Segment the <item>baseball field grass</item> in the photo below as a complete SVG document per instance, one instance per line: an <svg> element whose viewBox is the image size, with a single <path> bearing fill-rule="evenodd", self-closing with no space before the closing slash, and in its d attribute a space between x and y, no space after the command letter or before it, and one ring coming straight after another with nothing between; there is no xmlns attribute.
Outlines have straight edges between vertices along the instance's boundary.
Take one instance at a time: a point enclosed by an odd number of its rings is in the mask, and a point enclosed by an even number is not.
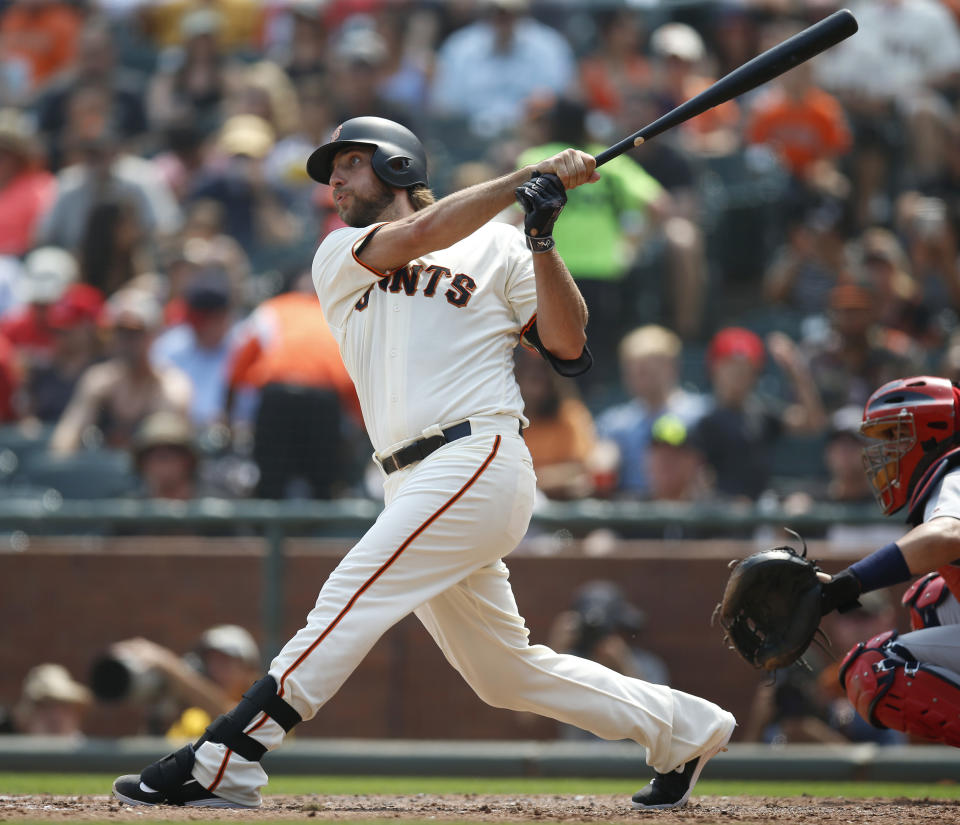
<svg viewBox="0 0 960 825"><path fill-rule="evenodd" d="M501 778L471 777L277 776L270 779L264 795L356 795L471 794L529 795L632 794L645 780L605 779L513 777ZM940 783L913 783L703 780L697 784L695 795L789 797L898 798L960 800L960 784ZM0 772L0 795L104 795L110 792L114 775L81 773L57 774Z"/></svg>

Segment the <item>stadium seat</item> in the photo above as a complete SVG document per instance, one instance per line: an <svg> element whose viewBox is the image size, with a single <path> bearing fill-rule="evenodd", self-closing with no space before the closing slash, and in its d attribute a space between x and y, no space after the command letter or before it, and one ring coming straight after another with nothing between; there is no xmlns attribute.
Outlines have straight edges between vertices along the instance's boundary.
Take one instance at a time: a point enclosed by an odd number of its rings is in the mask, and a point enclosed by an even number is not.
<svg viewBox="0 0 960 825"><path fill-rule="evenodd" d="M34 488L56 489L65 499L101 499L127 496L136 485L136 479L133 474L129 455L125 452L112 450L97 450L78 453L68 457L60 457L47 454L32 455L25 461L17 479L18 483L29 485Z"/></svg>

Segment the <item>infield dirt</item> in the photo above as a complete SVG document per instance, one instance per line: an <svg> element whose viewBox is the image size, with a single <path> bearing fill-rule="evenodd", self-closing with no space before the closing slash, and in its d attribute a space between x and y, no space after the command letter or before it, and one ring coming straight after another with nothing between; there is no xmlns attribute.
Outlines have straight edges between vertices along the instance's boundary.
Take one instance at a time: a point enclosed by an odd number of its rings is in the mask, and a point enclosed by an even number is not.
<svg viewBox="0 0 960 825"><path fill-rule="evenodd" d="M806 823L813 825L847 825L853 823L872 825L910 825L960 823L960 801L916 799L854 799L802 797L784 798L733 796L695 796L687 807L674 811L634 812L623 796L593 795L448 795L418 794L410 796L382 795L323 796L317 795L266 796L260 809L243 811L196 808L125 806L106 796L0 796L0 821L43 821L88 820L144 823L154 821L216 821L249 822L287 820L435 820L439 822L625 822L648 821L663 825L682 823Z"/></svg>

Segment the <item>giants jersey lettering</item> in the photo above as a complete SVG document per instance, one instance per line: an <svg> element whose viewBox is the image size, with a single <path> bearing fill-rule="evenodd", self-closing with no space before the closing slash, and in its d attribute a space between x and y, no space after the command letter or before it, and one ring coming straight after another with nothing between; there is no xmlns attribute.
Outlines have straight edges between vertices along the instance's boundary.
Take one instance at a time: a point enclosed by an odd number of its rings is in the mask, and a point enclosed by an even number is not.
<svg viewBox="0 0 960 825"><path fill-rule="evenodd" d="M536 312L536 290L531 256L518 229L502 223L489 223L449 248L430 253L391 273L378 273L358 259L356 251L379 226L339 229L329 234L320 245L313 262L313 281L325 316L338 343L346 367L355 384L373 447L383 455L412 439L420 437L425 429L483 415L510 414L522 419L523 402L513 374L513 352L522 331Z"/></svg>

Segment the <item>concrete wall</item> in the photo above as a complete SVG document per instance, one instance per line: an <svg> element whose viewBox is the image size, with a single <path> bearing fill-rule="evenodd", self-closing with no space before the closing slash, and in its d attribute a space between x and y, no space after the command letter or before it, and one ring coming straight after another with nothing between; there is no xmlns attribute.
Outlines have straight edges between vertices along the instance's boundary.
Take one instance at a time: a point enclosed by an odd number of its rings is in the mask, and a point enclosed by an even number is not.
<svg viewBox="0 0 960 825"><path fill-rule="evenodd" d="M0 553L0 705L15 703L26 670L42 661L60 661L84 682L94 657L112 641L140 634L180 652L188 651L203 629L219 622L245 625L262 641L263 542L255 538L207 539L188 537L93 539L66 538L34 539L24 552ZM667 660L674 687L716 700L745 721L753 693L762 677L723 646L719 629L710 626L711 611L723 592L729 560L754 550L744 542L624 542L600 557L585 557L583 546L573 543L556 555L541 558L522 547L507 560L520 611L527 618L532 643L545 642L551 620L583 581L605 577L620 583L632 601L646 609L649 621L639 643ZM408 617L386 633L341 690L315 718L297 728L297 736L524 739L555 737L557 727L552 721L487 707L472 694L414 618ZM344 542L289 540L285 580L284 639L299 630L323 582L349 547ZM93 708L86 727L91 735L133 734L144 729L144 708L101 704ZM836 571L871 547L835 552L824 568ZM819 559L831 554L828 546L811 546L811 555Z"/></svg>

